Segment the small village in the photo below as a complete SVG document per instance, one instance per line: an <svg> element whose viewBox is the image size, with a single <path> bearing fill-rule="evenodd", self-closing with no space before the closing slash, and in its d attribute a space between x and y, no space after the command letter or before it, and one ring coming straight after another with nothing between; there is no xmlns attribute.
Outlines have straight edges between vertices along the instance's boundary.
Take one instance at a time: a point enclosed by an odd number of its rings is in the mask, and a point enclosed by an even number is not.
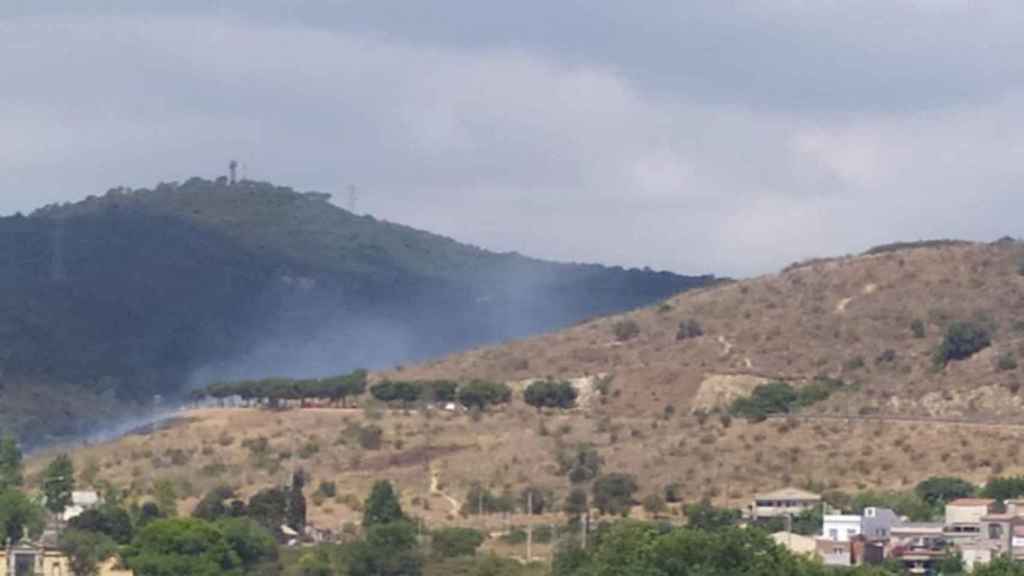
<svg viewBox="0 0 1024 576"><path fill-rule="evenodd" d="M909 574L936 575L939 562L951 555L959 555L967 572L1000 556L1024 560L1024 499L1001 501L985 498L957 498L945 504L944 520L934 522L909 522L888 508L866 507L861 514L851 514L829 509L818 494L795 488L786 488L776 491L757 495L748 510L753 521L775 518L791 519L796 515L824 507L827 513L823 514L820 534L813 537L787 531L773 532L772 539L794 553L818 557L825 565L839 567L883 564L887 560L895 561Z"/></svg>

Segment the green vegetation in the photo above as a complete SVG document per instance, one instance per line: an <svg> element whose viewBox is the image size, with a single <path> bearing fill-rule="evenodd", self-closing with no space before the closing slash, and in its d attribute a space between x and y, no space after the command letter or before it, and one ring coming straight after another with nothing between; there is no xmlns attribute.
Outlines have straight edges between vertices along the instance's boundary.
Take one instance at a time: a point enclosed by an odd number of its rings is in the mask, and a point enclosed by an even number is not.
<svg viewBox="0 0 1024 576"><path fill-rule="evenodd" d="M1024 476L1010 476L1008 477L998 477L990 478L980 492L980 496L1001 500L1014 499L1024 497Z"/></svg>
<svg viewBox="0 0 1024 576"><path fill-rule="evenodd" d="M453 558L463 556L472 556L484 541L485 537L483 533L471 528L452 527L431 531L431 549L433 556L441 558Z"/></svg>
<svg viewBox="0 0 1024 576"><path fill-rule="evenodd" d="M966 359L991 344L991 330L979 323L968 321L957 321L949 325L940 346L935 350L933 357L934 363L939 366L944 366L951 361Z"/></svg>
<svg viewBox="0 0 1024 576"><path fill-rule="evenodd" d="M757 386L748 397L737 398L730 407L729 411L732 415L746 418L753 422L760 422L773 415L788 414L797 410L828 399L832 394L844 388L846 384L840 380L824 377L820 377L797 390L785 382L772 382Z"/></svg>
<svg viewBox="0 0 1024 576"><path fill-rule="evenodd" d="M21 492L15 489L0 490L0 541L5 542L9 539L13 541L17 541L27 534L33 537L37 536L43 531L45 516L45 511Z"/></svg>
<svg viewBox="0 0 1024 576"><path fill-rule="evenodd" d="M870 255L874 255L905 250L923 248L933 248L954 247L969 244L965 241L949 239L937 239L935 240L901 242L897 242L879 245L869 249L863 254Z"/></svg>
<svg viewBox="0 0 1024 576"><path fill-rule="evenodd" d="M924 338L926 335L926 329L925 324L922 320L918 319L914 319L911 323L910 327L912 333L915 338Z"/></svg>
<svg viewBox="0 0 1024 576"><path fill-rule="evenodd" d="M401 522L407 520L401 508L399 499L390 481L377 481L373 486L370 494L366 501L362 523L363 527L367 528L378 525Z"/></svg>
<svg viewBox="0 0 1024 576"><path fill-rule="evenodd" d="M0 490L6 490L20 487L23 483L22 453L13 435L5 434L0 439Z"/></svg>
<svg viewBox="0 0 1024 576"><path fill-rule="evenodd" d="M59 545L60 550L68 556L71 572L76 576L95 576L98 572L98 565L109 558L116 552L117 544L107 536L101 533L80 530L71 528L61 534Z"/></svg>
<svg viewBox="0 0 1024 576"><path fill-rule="evenodd" d="M511 390L506 384L479 380L474 380L459 387L456 395L458 402L467 408L487 409L490 405L506 403L511 399Z"/></svg>
<svg viewBox="0 0 1024 576"><path fill-rule="evenodd" d="M512 253L497 254L414 229L347 212L329 203L329 196L249 181L235 183L194 178L145 189L116 189L76 204L50 205L31 214L0 217L0 275L5 296L0 302L0 337L5 388L34 394L9 394L0 406L0 422L23 441L37 443L47 438L75 435L133 405L148 407L156 394L169 401L185 394L182 386L197 370L250 354L260 345L294 342L292 335L330 334L352 345L335 347L329 360L334 370L349 370L372 355L375 365L404 361L381 333L409 335L401 352L409 357L437 356L484 342L500 341L567 326L584 319L647 305L692 287L707 285L713 278L588 265L549 263ZM54 402L31 402L36 393L54 397ZM395 329L383 331L365 329L381 322ZM284 363L281 370L300 370Z"/></svg>
<svg viewBox="0 0 1024 576"><path fill-rule="evenodd" d="M676 340L679 341L699 337L704 335L704 330L700 323L693 319L688 319L680 321L676 334Z"/></svg>
<svg viewBox="0 0 1024 576"><path fill-rule="evenodd" d="M54 514L61 514L71 502L75 476L73 462L67 454L61 454L52 460L45 469L42 481L42 486L45 497L45 507Z"/></svg>
<svg viewBox="0 0 1024 576"><path fill-rule="evenodd" d="M717 531L734 526L739 521L741 514L739 510L714 507L709 500L705 499L697 503L685 506L684 510L687 520L687 526L692 529L707 531Z"/></svg>
<svg viewBox="0 0 1024 576"><path fill-rule="evenodd" d="M593 495L593 505L603 514L626 515L634 504L634 495L638 489L637 481L632 475L621 473L610 473L596 478L592 487Z"/></svg>
<svg viewBox="0 0 1024 576"><path fill-rule="evenodd" d="M996 364L997 370L1004 371L1016 370L1018 367L1018 362L1015 354L1011 352L1004 352L998 356Z"/></svg>
<svg viewBox="0 0 1024 576"><path fill-rule="evenodd" d="M915 488L915 493L924 501L932 506L942 506L955 499L968 497L973 495L976 489L974 485L960 478L945 476L938 476L929 478L919 483Z"/></svg>
<svg viewBox="0 0 1024 576"><path fill-rule="evenodd" d="M568 409L574 407L578 393L571 383L564 381L541 380L530 383L524 391L524 402L539 409L544 407Z"/></svg>
<svg viewBox="0 0 1024 576"><path fill-rule="evenodd" d="M615 322L612 326L612 332L617 341L623 342L632 339L640 334L640 328L637 322L631 319L624 319Z"/></svg>

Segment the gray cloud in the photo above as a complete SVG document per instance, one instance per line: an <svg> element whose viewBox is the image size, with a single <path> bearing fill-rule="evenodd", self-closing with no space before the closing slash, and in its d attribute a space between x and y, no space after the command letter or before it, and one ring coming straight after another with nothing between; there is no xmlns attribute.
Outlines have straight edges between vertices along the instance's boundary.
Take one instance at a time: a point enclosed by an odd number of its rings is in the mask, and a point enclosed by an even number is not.
<svg viewBox="0 0 1024 576"><path fill-rule="evenodd" d="M947 0L858 3L854 9L794 0L680 8L675 2L626 3L334 2L271 3L183 2L107 2L86 9L66 1L40 0L0 8L0 69L5 71L0 103L0 211L27 210L47 202L73 200L118 184L137 185L221 172L229 156L242 158L250 177L341 194L350 182L361 189L361 210L493 248L553 258L663 267L683 272L760 273L804 257L856 251L882 241L946 235L988 240L1004 233L1019 234L1022 135L1012 129L1024 120L1020 26L1024 10L1009 2L970 3Z"/></svg>

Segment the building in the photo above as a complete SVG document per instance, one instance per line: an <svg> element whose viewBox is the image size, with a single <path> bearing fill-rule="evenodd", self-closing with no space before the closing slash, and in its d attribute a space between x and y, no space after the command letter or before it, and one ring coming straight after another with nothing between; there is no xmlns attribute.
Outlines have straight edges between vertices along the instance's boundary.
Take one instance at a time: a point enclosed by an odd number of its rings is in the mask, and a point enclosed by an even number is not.
<svg viewBox="0 0 1024 576"><path fill-rule="evenodd" d="M978 537L982 535L983 518L994 513L995 501L991 499L977 498L962 498L946 503L945 512L944 533L950 538L956 540L964 540Z"/></svg>
<svg viewBox="0 0 1024 576"><path fill-rule="evenodd" d="M822 539L833 542L848 542L854 537L861 534L862 517L858 515L835 514L823 515Z"/></svg>
<svg viewBox="0 0 1024 576"><path fill-rule="evenodd" d="M854 565L853 550L850 540L838 541L823 538L816 541L816 553L821 559L826 566L847 567Z"/></svg>
<svg viewBox="0 0 1024 576"><path fill-rule="evenodd" d="M753 502L750 506L749 515L753 519L780 517L791 515L797 515L806 510L814 509L822 504L821 496L810 492L791 487L787 487L773 492L756 494Z"/></svg>
<svg viewBox="0 0 1024 576"><path fill-rule="evenodd" d="M867 541L888 540L892 527L898 523L899 519L895 512L886 508L869 507L865 508L862 515L828 514L823 516L823 523L822 538L834 541L848 541L857 536L863 536Z"/></svg>
<svg viewBox="0 0 1024 576"><path fill-rule="evenodd" d="M5 548L0 548L0 576L75 576L70 568L70 562L67 556L57 549L53 542L39 543L23 541L17 544L10 544ZM134 576L131 571L119 568L117 559L111 558L99 565L97 576Z"/></svg>
<svg viewBox="0 0 1024 576"><path fill-rule="evenodd" d="M792 553L798 555L805 555L812 556L816 554L816 539L812 537L790 532L775 532L771 536L775 543L784 547Z"/></svg>
<svg viewBox="0 0 1024 576"><path fill-rule="evenodd" d="M87 510L95 508L101 503L101 499L98 493L94 491L73 491L71 497L71 504L65 508L62 518L66 522L80 515Z"/></svg>

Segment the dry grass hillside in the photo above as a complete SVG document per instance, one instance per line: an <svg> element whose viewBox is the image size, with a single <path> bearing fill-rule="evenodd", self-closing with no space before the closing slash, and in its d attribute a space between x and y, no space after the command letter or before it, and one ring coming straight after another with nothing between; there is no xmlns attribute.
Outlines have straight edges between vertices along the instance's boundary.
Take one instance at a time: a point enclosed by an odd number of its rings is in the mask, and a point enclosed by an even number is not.
<svg viewBox="0 0 1024 576"><path fill-rule="evenodd" d="M500 492L536 485L561 500L570 488L558 460L580 442L592 442L604 459L603 471L632 472L640 483L639 499L677 481L688 501L707 496L721 503L742 504L755 492L792 484L853 491L870 487L902 489L934 474L952 474L980 481L994 474L1022 473L1022 370L996 361L1007 354L1024 359L1024 277L1018 269L1023 251L1018 243L948 245L813 262L792 267L779 274L685 293L657 306L614 317L596 319L567 330L501 346L484 348L372 378L487 378L516 383L539 377L578 378L583 387L611 381L606 394L590 393L576 410L537 412L516 397L511 404L478 416L432 409L388 410L368 404L356 409L297 409L275 412L252 409L208 409L189 412L169 429L79 449L74 454L79 470L89 470L87 480L111 482L145 498L159 479L172 480L184 496L183 511L195 503L195 497L218 483L229 483L248 493L284 479L298 465L311 472L310 496L321 480L336 481L339 495L310 505L312 522L332 529L359 518L358 504L375 478L390 478L400 486L406 506L432 523L476 524L481 520L460 518L456 510L474 481ZM783 379L798 387L822 374L841 379L848 385L825 402L806 408L800 416L753 423L709 412L762 382ZM993 328L992 346L970 358L937 370L930 359L948 324L956 319L974 319ZM357 441L360 428L377 425L384 433L381 447L369 450ZM677 340L677 328L683 320L696 320L705 334ZM917 338L910 327L914 319L924 323L925 335ZM48 455L34 457L31 469L38 472ZM485 519L493 530L502 528L502 517ZM268 440L265 451L251 448L260 437ZM557 515L537 520L555 523Z"/></svg>

